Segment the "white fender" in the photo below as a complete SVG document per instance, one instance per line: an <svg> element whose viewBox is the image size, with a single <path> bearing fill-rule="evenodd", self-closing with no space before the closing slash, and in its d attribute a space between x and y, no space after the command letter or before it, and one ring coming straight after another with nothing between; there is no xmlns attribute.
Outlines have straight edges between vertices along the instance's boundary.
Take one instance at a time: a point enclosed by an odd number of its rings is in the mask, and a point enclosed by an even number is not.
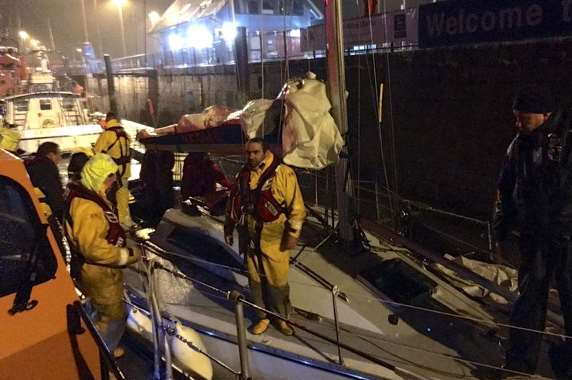
<svg viewBox="0 0 572 380"><path fill-rule="evenodd" d="M152 340L152 323L150 318L144 313L138 310L133 307L129 307L129 310L127 318L127 328L137 334L141 336L147 340Z"/></svg>
<svg viewBox="0 0 572 380"><path fill-rule="evenodd" d="M189 370L208 380L211 380L213 376L213 368L210 359L206 356L194 350L175 336L170 336L168 337L170 345L173 361L177 366L184 370ZM197 346L201 351L207 353L206 348L199 334L192 328L182 325L180 322L176 321L175 325L176 335L181 337Z"/></svg>
<svg viewBox="0 0 572 380"><path fill-rule="evenodd" d="M213 368L210 359L206 356L194 350L175 336L169 335L168 339L174 364L182 370L191 372L200 375L203 379L211 380L213 376ZM127 327L135 333L143 337L147 340L152 341L152 321L146 314L136 309L131 307L128 314L127 321ZM187 341L191 342L206 353L206 348L200 336L196 331L189 327L182 325L179 321L175 321L175 329L176 335L181 337ZM172 325L173 323L165 323Z"/></svg>

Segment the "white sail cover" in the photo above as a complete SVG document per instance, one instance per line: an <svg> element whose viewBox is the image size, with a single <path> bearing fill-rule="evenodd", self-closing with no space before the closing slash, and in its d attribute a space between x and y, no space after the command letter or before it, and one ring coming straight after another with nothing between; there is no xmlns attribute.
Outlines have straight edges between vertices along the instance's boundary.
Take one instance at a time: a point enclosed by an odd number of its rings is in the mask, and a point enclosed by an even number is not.
<svg viewBox="0 0 572 380"><path fill-rule="evenodd" d="M326 88L324 83L316 79L314 75L309 73L308 78L289 82L279 97L284 101L284 112L281 135L283 160L286 164L301 168L319 170L338 162L340 152L344 143L333 118L330 114L331 104L326 94ZM266 113L274 102L265 98L249 102L242 112L241 122L248 137L263 136L272 133L267 125L266 130L262 130Z"/></svg>
<svg viewBox="0 0 572 380"><path fill-rule="evenodd" d="M337 162L344 143L333 118L330 114L331 104L326 94L326 87L324 83L315 79L313 73L309 78L297 83L290 83L285 96L286 110L284 126L282 133L282 146L284 154L283 159L285 163L297 167L309 169L322 169Z"/></svg>

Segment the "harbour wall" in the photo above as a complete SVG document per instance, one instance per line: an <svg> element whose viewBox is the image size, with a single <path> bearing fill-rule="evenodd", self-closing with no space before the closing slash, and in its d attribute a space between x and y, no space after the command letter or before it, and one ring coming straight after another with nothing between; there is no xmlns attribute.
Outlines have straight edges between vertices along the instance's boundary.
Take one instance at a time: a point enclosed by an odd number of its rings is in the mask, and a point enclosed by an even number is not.
<svg viewBox="0 0 572 380"><path fill-rule="evenodd" d="M359 180L377 182L380 189L387 185L405 198L427 203L433 206L485 220L489 218L495 195L495 183L506 148L515 132L511 104L512 95L524 84L543 83L551 87L560 99L567 102L572 96L572 44L566 40L503 45L424 50L346 56L346 76L349 95L348 102L352 163L359 168ZM286 65L281 61L250 65L250 97L242 96L237 89L235 68L231 66L206 67L121 73L114 76L120 112L123 117L152 124L153 120L148 112L147 99L152 99L159 126L175 123L182 114L196 112L212 104L223 104L240 109L250 99L262 97L272 98L277 95L287 77L303 76L310 69L321 79L326 78L326 61L322 59L293 61ZM104 112L108 106L105 77L101 76L87 79L87 90L92 106ZM381 125L376 115L378 108L379 83L384 83Z"/></svg>

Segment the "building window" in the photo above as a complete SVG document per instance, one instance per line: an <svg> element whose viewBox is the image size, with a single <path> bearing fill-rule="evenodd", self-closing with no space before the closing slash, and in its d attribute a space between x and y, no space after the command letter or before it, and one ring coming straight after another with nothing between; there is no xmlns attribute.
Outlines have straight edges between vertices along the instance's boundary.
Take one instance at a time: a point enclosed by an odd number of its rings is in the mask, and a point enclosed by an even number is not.
<svg viewBox="0 0 572 380"><path fill-rule="evenodd" d="M275 14L275 2L271 0L262 0L262 14Z"/></svg>
<svg viewBox="0 0 572 380"><path fill-rule="evenodd" d="M251 14L260 14L260 1L258 0L249 0L248 3L248 13Z"/></svg>
<svg viewBox="0 0 572 380"><path fill-rule="evenodd" d="M303 16L304 14L304 0L293 0L292 9L292 14L298 16Z"/></svg>

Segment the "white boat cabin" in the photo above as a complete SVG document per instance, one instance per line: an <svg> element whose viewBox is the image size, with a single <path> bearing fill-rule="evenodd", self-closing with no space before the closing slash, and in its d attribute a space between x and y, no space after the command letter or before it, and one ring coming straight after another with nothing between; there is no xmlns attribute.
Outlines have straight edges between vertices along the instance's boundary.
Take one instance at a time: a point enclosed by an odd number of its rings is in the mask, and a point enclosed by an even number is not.
<svg viewBox="0 0 572 380"><path fill-rule="evenodd" d="M69 92L46 91L6 97L2 101L5 123L16 125L22 136L20 148L28 152L34 152L41 143L51 141L58 143L63 152L69 152L79 147L88 147L95 142L101 131L101 127L91 121L80 96Z"/></svg>

